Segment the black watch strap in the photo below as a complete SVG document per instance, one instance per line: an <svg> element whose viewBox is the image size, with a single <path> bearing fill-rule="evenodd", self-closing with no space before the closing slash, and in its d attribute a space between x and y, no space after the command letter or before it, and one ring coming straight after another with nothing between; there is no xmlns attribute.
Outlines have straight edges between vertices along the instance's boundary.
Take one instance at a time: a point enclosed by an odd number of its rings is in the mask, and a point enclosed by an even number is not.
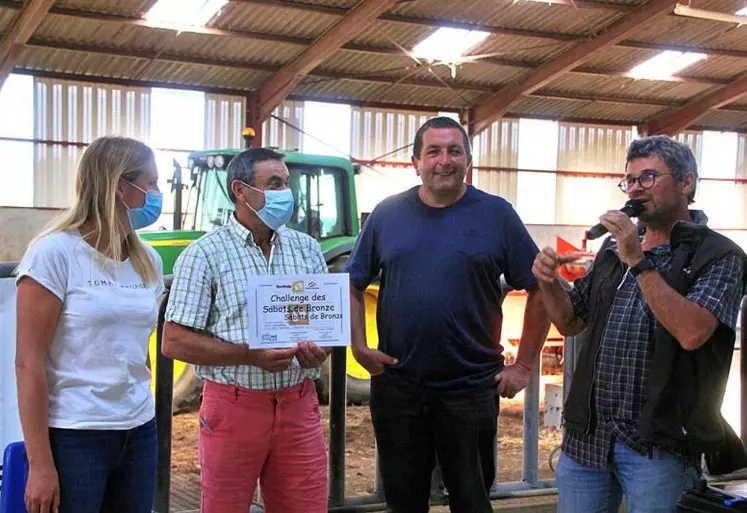
<svg viewBox="0 0 747 513"><path fill-rule="evenodd" d="M635 278L642 273L649 270L657 270L657 267L654 261L650 257L646 257L636 265L630 268L630 272Z"/></svg>

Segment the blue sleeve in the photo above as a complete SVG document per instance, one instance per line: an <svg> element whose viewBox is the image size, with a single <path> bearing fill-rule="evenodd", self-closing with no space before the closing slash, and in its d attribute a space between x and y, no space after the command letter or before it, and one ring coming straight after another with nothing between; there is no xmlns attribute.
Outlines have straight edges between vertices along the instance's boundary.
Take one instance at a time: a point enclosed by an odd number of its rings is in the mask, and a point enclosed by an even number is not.
<svg viewBox="0 0 747 513"><path fill-rule="evenodd" d="M375 208L366 220L353 248L350 258L345 268L345 272L349 273L350 279L357 288L362 289L366 288L378 274L380 270L380 264L379 249L377 241L377 224L379 216L379 208Z"/></svg>
<svg viewBox="0 0 747 513"><path fill-rule="evenodd" d="M507 283L516 290L526 290L534 288L538 285L531 271L534 260L539 250L522 221L511 205L507 204L504 227L506 236L505 243L507 251L507 261L504 275Z"/></svg>

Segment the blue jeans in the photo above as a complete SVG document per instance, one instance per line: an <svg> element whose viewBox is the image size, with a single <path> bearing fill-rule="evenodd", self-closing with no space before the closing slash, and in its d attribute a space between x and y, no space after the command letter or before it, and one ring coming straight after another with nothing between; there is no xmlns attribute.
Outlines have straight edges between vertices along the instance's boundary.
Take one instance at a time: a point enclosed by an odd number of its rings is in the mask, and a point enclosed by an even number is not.
<svg viewBox="0 0 747 513"><path fill-rule="evenodd" d="M451 513L491 513L489 493L495 477L495 455L498 409L498 398L494 388L446 392L421 387L389 373L385 373L372 378L370 404L372 419L379 454L384 492L389 513L426 513L429 508L431 477L437 460L441 467L444 483L449 495Z"/></svg>
<svg viewBox="0 0 747 513"><path fill-rule="evenodd" d="M652 458L639 454L623 443L615 441L612 458L608 469L596 469L581 465L565 454L561 454L556 473L559 496L558 513L617 513L624 494L628 513L676 513L676 504L684 490L695 487L700 472L690 463L665 451L653 450Z"/></svg>
<svg viewBox="0 0 747 513"><path fill-rule="evenodd" d="M155 418L145 424L129 430L85 430L49 428L52 453L60 481L60 513L151 513L155 491L155 476L157 457L157 436Z"/></svg>

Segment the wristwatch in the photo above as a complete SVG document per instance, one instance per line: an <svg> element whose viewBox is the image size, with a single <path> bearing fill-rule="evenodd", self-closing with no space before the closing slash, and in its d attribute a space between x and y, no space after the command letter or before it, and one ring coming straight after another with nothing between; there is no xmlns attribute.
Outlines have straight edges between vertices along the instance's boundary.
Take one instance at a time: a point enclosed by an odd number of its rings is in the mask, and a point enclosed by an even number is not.
<svg viewBox="0 0 747 513"><path fill-rule="evenodd" d="M630 268L630 272L633 276L637 278L640 274L646 271L653 270L657 270L657 266L653 260L648 257L644 257L638 264Z"/></svg>

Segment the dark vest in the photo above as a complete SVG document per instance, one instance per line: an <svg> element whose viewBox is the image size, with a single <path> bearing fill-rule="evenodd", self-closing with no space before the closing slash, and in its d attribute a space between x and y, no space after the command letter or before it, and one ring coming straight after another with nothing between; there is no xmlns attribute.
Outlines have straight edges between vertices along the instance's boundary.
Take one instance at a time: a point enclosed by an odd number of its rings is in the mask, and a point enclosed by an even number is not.
<svg viewBox="0 0 747 513"><path fill-rule="evenodd" d="M672 450L695 457L703 453L718 451L731 431L720 413L735 344L735 332L721 324L705 345L693 351L684 350L674 337L659 324L656 332L646 388L646 397L636 432L644 444ZM565 428L580 433L590 433L597 421L592 404L592 394L596 360L610 309L625 269L609 238L596 256L592 270L588 302L590 310L587 326L587 341L580 350L569 393L564 408ZM664 280L684 296L697 278L717 261L732 253L743 261L743 288L747 281L747 258L742 250L730 240L704 226L679 221L672 229L670 245L674 254L671 270Z"/></svg>

